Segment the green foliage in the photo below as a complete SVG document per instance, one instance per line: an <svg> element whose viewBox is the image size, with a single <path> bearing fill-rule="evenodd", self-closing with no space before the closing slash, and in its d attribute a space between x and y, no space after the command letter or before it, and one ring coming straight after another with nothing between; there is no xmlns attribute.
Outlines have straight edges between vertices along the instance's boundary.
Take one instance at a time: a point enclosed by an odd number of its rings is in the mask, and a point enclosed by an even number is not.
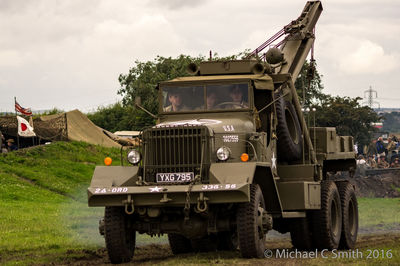
<svg viewBox="0 0 400 266"><path fill-rule="evenodd" d="M375 130L370 124L379 120L378 115L370 108L366 106L361 106L359 103L360 98L340 97L339 96L333 97L325 94L320 104L316 106L315 118L317 126L326 127L336 127L337 133L340 135L352 135L357 143L363 145L367 145L371 138L370 134Z"/></svg>
<svg viewBox="0 0 400 266"><path fill-rule="evenodd" d="M388 131L386 132L396 133L400 132L400 112L392 112L390 113L386 113L382 116L384 117L384 121L382 131Z"/></svg>
<svg viewBox="0 0 400 266"><path fill-rule="evenodd" d="M145 127L151 125L155 123L153 118L139 110L135 110L132 105L123 106L122 103L119 102L112 105L105 107L99 107L95 113L87 114L88 118L94 123L98 126L102 128L112 132L126 130L141 130Z"/></svg>

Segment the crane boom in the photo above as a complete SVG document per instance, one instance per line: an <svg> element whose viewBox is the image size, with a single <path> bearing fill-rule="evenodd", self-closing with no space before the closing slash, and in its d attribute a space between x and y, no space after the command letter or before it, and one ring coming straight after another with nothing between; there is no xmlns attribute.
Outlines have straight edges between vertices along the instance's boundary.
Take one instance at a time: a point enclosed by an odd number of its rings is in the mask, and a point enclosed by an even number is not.
<svg viewBox="0 0 400 266"><path fill-rule="evenodd" d="M314 30L316 24L322 11L322 5L320 1L308 1L305 6L299 18L288 25L284 27L285 33L288 33L282 44L282 50L286 62L279 71L280 74L287 73L291 74L293 83L294 83L303 65L305 60L313 45L315 39Z"/></svg>
<svg viewBox="0 0 400 266"><path fill-rule="evenodd" d="M307 56L313 45L315 39L314 30L316 24L322 11L322 6L321 1L308 1L305 6L298 19L294 20L254 50L248 57L255 56L264 49L271 46L276 48L280 48L283 54L285 60L284 63L277 74L285 74L290 73L292 77L292 81L294 84ZM284 39L275 44L272 44L278 40L285 35Z"/></svg>

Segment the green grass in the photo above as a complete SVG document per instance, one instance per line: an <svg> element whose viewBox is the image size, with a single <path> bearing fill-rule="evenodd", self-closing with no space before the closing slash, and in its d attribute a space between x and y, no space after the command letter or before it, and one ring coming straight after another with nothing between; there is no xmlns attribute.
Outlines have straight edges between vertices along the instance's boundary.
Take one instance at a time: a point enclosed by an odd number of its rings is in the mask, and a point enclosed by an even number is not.
<svg viewBox="0 0 400 266"><path fill-rule="evenodd" d="M113 165L119 165L120 151L114 148L105 148L80 142L57 142L52 144L0 155L0 215L1 219L0 228L0 262L8 261L10 263L22 260L26 263L46 263L49 258L53 259L72 250L79 250L96 249L104 246L104 239L98 234L98 221L103 214L104 208L88 208L86 190L89 184L95 165L103 165L103 161L106 156L113 158ZM149 243L149 237L139 236L138 242Z"/></svg>
<svg viewBox="0 0 400 266"><path fill-rule="evenodd" d="M358 198L359 210L359 226L363 228L381 228L387 230L396 229L400 228L400 198Z"/></svg>
<svg viewBox="0 0 400 266"><path fill-rule="evenodd" d="M32 264L67 263L81 257L87 258L93 256L100 247L104 247L104 239L98 234L98 221L103 215L104 208L88 208L86 190L89 184L95 165L103 165L103 161L106 156L113 157L113 165L119 165L120 154L119 149L96 146L80 142L57 142L52 144L0 155L0 264ZM374 228L379 227L385 229L399 228L400 220L400 199L359 198L360 228ZM253 262L237 258L238 254L233 252L223 253L201 254L180 256L166 259L164 263L169 264L202 263L211 264L220 262L224 264L239 263L244 264ZM159 240L138 234L137 241L139 245L154 243L166 243L166 237ZM397 259L400 248L398 244L395 248Z"/></svg>

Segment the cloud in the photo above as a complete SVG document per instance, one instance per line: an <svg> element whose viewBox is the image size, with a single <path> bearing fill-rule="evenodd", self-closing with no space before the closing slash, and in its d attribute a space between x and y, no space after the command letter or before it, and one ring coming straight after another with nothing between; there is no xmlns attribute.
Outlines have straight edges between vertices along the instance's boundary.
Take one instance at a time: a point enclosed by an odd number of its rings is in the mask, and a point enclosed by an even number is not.
<svg viewBox="0 0 400 266"><path fill-rule="evenodd" d="M350 51L348 55L343 56L339 61L339 69L345 73L354 74L377 74L387 72L393 70L399 66L398 61L399 57L398 54L387 54L381 46L368 40L363 40L358 42L354 48Z"/></svg>
<svg viewBox="0 0 400 266"><path fill-rule="evenodd" d="M21 65L23 61L23 57L18 50L6 49L8 50L0 50L0 67L17 67Z"/></svg>
<svg viewBox="0 0 400 266"><path fill-rule="evenodd" d="M168 8L169 9L173 10L177 10L188 7L192 7L190 8L197 7L203 5L209 1L207 0L198 0L194 1L186 0L166 0L168 1L162 0L155 0L148 2L153 6L163 6Z"/></svg>

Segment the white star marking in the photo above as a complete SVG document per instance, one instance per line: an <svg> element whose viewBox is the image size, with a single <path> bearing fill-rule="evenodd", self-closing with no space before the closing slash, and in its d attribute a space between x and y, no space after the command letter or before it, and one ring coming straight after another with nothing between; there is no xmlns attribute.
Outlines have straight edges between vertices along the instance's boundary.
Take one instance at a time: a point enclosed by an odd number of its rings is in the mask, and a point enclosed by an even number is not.
<svg viewBox="0 0 400 266"><path fill-rule="evenodd" d="M274 154L274 152L271 159L272 165L271 167L273 168L276 168L276 158Z"/></svg>
<svg viewBox="0 0 400 266"><path fill-rule="evenodd" d="M162 187L161 187L155 186L157 187L149 188L150 192L160 192L161 189L162 191Z"/></svg>

